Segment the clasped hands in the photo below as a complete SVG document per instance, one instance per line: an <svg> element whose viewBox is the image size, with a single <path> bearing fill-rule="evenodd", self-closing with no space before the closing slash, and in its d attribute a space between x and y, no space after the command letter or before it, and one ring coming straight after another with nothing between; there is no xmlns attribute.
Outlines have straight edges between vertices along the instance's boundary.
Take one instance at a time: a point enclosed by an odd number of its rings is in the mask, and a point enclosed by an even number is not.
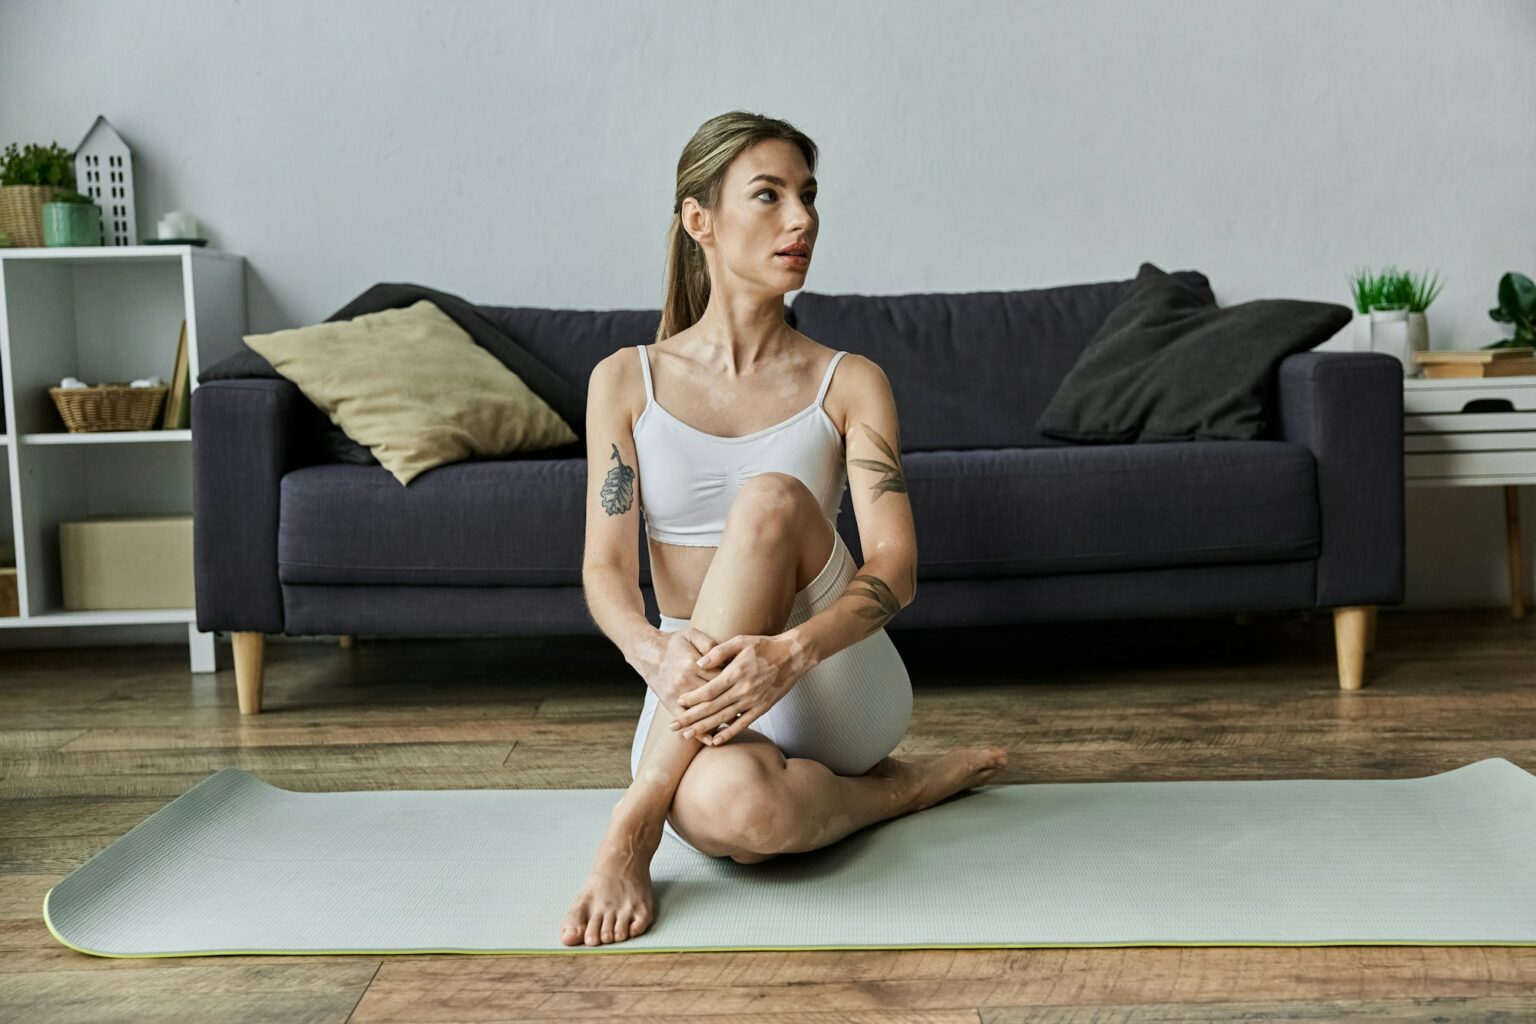
<svg viewBox="0 0 1536 1024"><path fill-rule="evenodd" d="M702 632L690 627L683 631L687 640L702 653L692 664L692 673L674 675L673 695L678 707L671 729L710 746L723 744L773 707L812 664L799 638L787 634L769 635L740 634L715 644ZM718 673L707 679L708 672Z"/></svg>

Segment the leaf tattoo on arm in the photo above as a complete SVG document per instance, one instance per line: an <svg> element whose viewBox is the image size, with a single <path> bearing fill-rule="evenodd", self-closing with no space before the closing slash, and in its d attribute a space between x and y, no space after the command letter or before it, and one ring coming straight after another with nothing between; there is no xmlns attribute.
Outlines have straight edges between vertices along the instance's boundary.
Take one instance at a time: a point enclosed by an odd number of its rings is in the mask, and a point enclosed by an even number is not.
<svg viewBox="0 0 1536 1024"><path fill-rule="evenodd" d="M635 472L633 468L623 463L617 445L613 444L611 457L619 464L609 469L601 490L601 501L606 512L610 515L623 514L631 508L633 497L633 483Z"/></svg>
<svg viewBox="0 0 1536 1024"><path fill-rule="evenodd" d="M872 603L855 609L855 613L872 621L871 632L881 627L902 608L901 601L886 582L877 576L866 572L856 575L851 582L848 594L868 599ZM867 424L861 423L863 430L888 461L858 458L849 460L849 464L879 473L882 477L872 485L873 501L887 492L905 493L907 489L899 458L892 445Z"/></svg>
<svg viewBox="0 0 1536 1024"><path fill-rule="evenodd" d="M889 586L876 575L861 573L852 579L847 594L867 598L873 602L873 606L867 606L854 609L855 613L867 619L875 620L872 629L877 629L901 610L901 604Z"/></svg>
<svg viewBox="0 0 1536 1024"><path fill-rule="evenodd" d="M906 492L906 486L899 459L889 444L876 432L866 424L860 423L872 441L884 454L890 462L884 462L874 459L850 459L849 464L881 473L883 477L872 485L875 501L886 492Z"/></svg>

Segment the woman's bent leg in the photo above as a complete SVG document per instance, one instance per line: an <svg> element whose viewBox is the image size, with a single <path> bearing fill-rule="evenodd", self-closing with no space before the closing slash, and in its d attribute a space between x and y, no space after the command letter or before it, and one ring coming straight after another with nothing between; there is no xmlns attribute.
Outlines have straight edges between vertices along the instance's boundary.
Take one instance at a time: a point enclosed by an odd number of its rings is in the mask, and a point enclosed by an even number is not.
<svg viewBox="0 0 1536 1024"><path fill-rule="evenodd" d="M692 624L716 642L739 633L765 633L777 630L787 616L799 581L807 575L803 567L819 556L804 549L814 541L826 552L830 529L805 485L781 474L767 472L744 484L727 518L726 529L696 599ZM666 816L686 770L706 748L699 740L668 728L673 718L662 706L655 712L635 765L635 779L612 812L610 825L594 858L593 868L561 926L561 941L568 945L585 941L589 946L622 939L648 928L653 900L649 878L649 863L659 845ZM706 754L721 768L769 755L746 749L768 744L725 745ZM714 807L704 826L714 827L722 812ZM777 764L783 760L774 747L769 753ZM809 520L812 513L821 523L820 533ZM723 668L704 673L713 679ZM761 774L761 765L746 766Z"/></svg>
<svg viewBox="0 0 1536 1024"><path fill-rule="evenodd" d="M808 586L831 560L837 537L810 493L798 480L774 472L755 476L744 485L727 518L725 529L695 600L694 613L689 620L663 619L680 628L693 627L717 642L738 634L778 632L791 613L802 581ZM668 810L694 759L707 750L697 737L686 737L670 728L673 719L654 693L647 693L646 708L651 717L636 755L632 747L632 784L621 803L654 816L658 828L665 827ZM698 822L696 814L690 844L704 852L726 855L738 849L720 841L718 821ZM745 752L734 751L719 764L732 764ZM705 674L712 679L727 667L722 666ZM772 760L781 768L783 759L774 751ZM719 784L720 772L711 770L712 782ZM710 815L720 816L720 809L712 806Z"/></svg>

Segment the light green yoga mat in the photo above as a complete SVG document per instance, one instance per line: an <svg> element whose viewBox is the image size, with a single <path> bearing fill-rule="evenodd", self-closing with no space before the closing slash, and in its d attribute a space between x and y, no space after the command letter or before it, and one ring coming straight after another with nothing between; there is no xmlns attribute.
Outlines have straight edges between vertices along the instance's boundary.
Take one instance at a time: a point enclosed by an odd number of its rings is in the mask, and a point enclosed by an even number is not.
<svg viewBox="0 0 1536 1024"><path fill-rule="evenodd" d="M172 956L244 953L606 953L713 950L1060 946L1417 944L1536 945L1536 777L1505 759L1489 758L1430 777L1380 780L1286 780L988 785L917 813L871 826L830 847L750 865L705 856L665 834L651 868L659 910L650 931L634 939L597 947L562 945L557 932L622 789L298 792L276 788L237 768L220 770L162 808L51 888L43 904L54 937L74 949L101 956Z"/></svg>

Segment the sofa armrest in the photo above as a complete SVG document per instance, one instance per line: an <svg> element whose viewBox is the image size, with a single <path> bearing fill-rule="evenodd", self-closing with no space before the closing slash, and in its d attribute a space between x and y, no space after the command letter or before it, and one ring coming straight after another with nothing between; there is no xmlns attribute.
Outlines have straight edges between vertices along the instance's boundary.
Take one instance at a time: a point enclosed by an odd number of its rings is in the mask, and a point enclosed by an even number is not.
<svg viewBox="0 0 1536 1024"><path fill-rule="evenodd" d="M1405 587L1404 450L1403 438L1403 371L1401 361L1386 353L1312 351L1289 355L1280 364L1277 383L1278 438L1305 446L1315 457L1320 510L1321 551L1316 570L1316 604L1319 608L1401 604Z"/></svg>
<svg viewBox="0 0 1536 1024"><path fill-rule="evenodd" d="M197 629L281 633L285 624L278 576L277 547L281 479L287 471L312 460L304 418L308 399L287 379L241 378L208 381L193 390L190 404L193 456L194 556Z"/></svg>

